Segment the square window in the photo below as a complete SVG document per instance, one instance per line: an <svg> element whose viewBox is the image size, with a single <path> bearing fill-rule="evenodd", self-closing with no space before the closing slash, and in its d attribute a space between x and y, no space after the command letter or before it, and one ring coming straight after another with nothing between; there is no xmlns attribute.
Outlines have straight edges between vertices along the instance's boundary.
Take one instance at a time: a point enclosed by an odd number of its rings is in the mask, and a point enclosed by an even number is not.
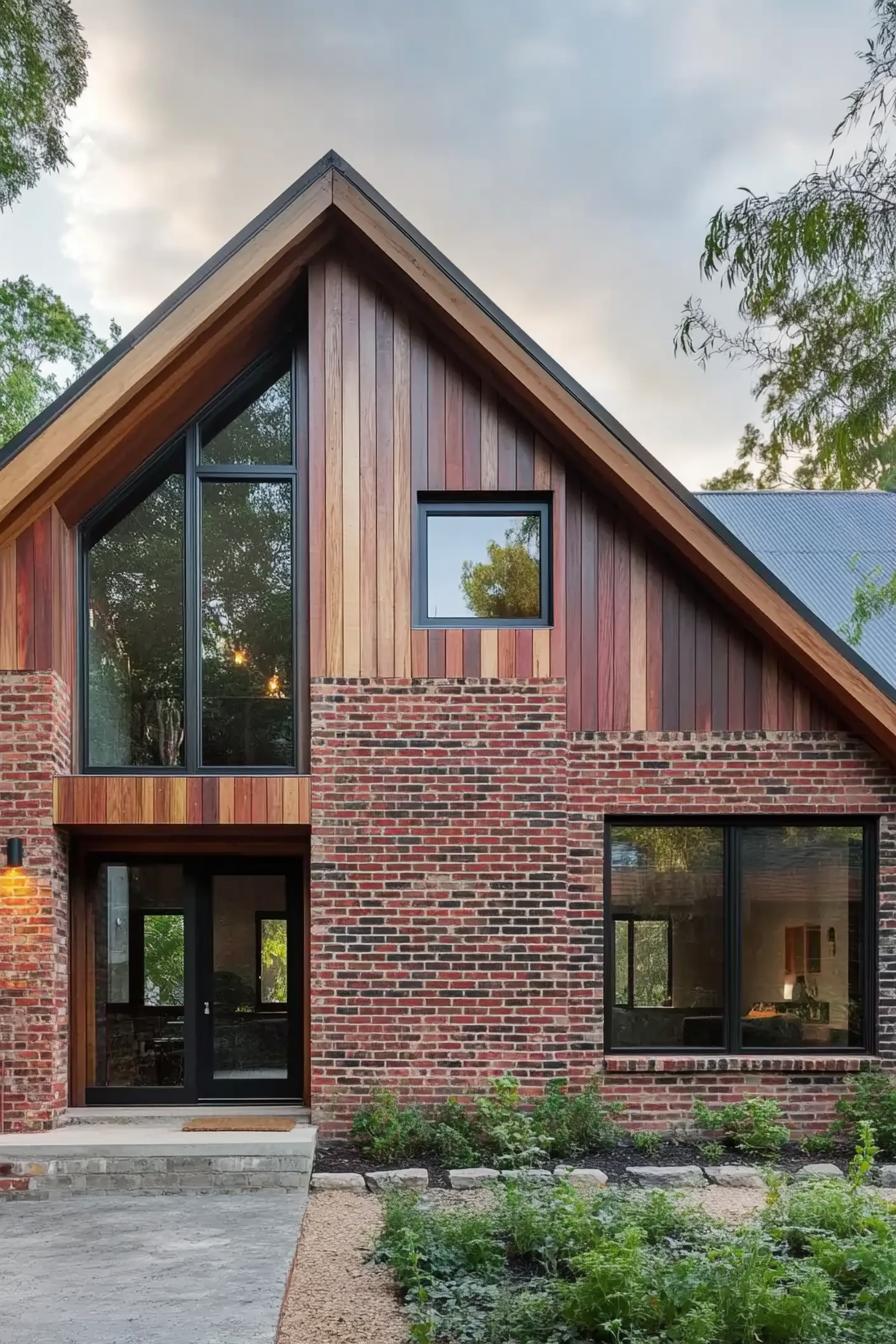
<svg viewBox="0 0 896 1344"><path fill-rule="evenodd" d="M522 494L487 497L420 497L418 518L417 625L435 627L529 627L547 625L550 620L550 506L546 500Z"/></svg>

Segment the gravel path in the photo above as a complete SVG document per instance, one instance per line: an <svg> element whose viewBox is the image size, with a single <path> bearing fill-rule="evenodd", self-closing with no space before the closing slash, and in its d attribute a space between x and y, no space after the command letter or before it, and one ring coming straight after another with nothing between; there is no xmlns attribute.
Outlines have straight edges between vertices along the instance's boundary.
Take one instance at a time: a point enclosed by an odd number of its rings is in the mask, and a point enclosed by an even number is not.
<svg viewBox="0 0 896 1344"><path fill-rule="evenodd" d="M369 1264L365 1259L381 1224L380 1202L373 1196L337 1192L311 1194L281 1317L278 1344L393 1344L405 1344L408 1338L406 1321L393 1290L390 1271Z"/></svg>

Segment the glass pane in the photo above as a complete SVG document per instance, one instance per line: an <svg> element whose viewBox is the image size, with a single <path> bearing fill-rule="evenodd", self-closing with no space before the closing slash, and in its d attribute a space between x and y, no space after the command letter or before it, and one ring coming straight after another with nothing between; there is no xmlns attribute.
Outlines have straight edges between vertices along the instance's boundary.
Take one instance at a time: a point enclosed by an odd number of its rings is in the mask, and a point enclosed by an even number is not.
<svg viewBox="0 0 896 1344"><path fill-rule="evenodd" d="M669 1006L670 991L669 968L669 951L671 928L671 920L639 920L632 921L634 940L633 965L633 1007L660 1007Z"/></svg>
<svg viewBox="0 0 896 1344"><path fill-rule="evenodd" d="M214 966L213 1075L220 1080L285 1079L288 1075L289 1045L286 988L286 878L281 874L217 875L213 881L213 950ZM266 940L263 932L259 948L259 927L269 926ZM265 967L265 940L271 961Z"/></svg>
<svg viewBox="0 0 896 1344"><path fill-rule="evenodd" d="M614 919L615 942L614 951L614 1003L618 1006L628 1006L629 998L629 939L630 921L626 919Z"/></svg>
<svg viewBox="0 0 896 1344"><path fill-rule="evenodd" d="M741 1039L744 1048L829 1048L861 1046L863 1039L863 840L860 826L819 826L746 827L741 833L743 926Z"/></svg>
<svg viewBox="0 0 896 1344"><path fill-rule="evenodd" d="M261 1004L285 1004L287 1000L287 923L285 918L268 918L261 918L259 932L260 946L259 995Z"/></svg>
<svg viewBox="0 0 896 1344"><path fill-rule="evenodd" d="M201 461L205 464L288 465L292 460L291 405L291 382L289 373L285 373L261 394L253 397L249 404L231 403L222 414L207 421L202 428Z"/></svg>
<svg viewBox="0 0 896 1344"><path fill-rule="evenodd" d="M294 758L292 610L292 551L291 484L287 481L205 482L202 486L202 763L212 766L290 766Z"/></svg>
<svg viewBox="0 0 896 1344"><path fill-rule="evenodd" d="M91 1085L117 1087L174 1087L184 1085L184 953L183 873L180 865L167 863L101 865L93 895L95 935L94 946L95 1067Z"/></svg>
<svg viewBox="0 0 896 1344"><path fill-rule="evenodd" d="M427 614L430 618L537 619L542 615L540 574L541 556L541 514L522 512L518 514L427 514Z"/></svg>
<svg viewBox="0 0 896 1344"><path fill-rule="evenodd" d="M612 1043L615 1048L686 1047L718 1047L724 1044L724 993L723 832L717 827L614 825L611 830L611 913L617 920L616 948L619 944L618 923L625 917L633 937L632 980L626 996L620 995L618 978L612 1020Z"/></svg>
<svg viewBox="0 0 896 1344"><path fill-rule="evenodd" d="M88 619L87 642L89 695L88 749L91 766L175 766L183 764L184 718L183 685L183 567L184 479L179 471L169 477L94 543L88 554Z"/></svg>
<svg viewBox="0 0 896 1344"><path fill-rule="evenodd" d="M184 1006L184 919L182 914L151 914L143 913L143 1001L145 1006Z"/></svg>

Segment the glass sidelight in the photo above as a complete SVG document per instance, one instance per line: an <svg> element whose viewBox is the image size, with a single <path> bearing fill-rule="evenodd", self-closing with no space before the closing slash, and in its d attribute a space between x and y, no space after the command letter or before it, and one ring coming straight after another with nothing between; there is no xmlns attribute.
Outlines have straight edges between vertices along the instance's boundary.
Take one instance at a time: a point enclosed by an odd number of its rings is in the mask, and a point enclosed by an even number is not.
<svg viewBox="0 0 896 1344"><path fill-rule="evenodd" d="M251 1098L297 1098L301 1095L299 944L299 868L288 863L142 861L134 863L109 859L94 868L88 904L88 1069L87 1102L101 1104Z"/></svg>

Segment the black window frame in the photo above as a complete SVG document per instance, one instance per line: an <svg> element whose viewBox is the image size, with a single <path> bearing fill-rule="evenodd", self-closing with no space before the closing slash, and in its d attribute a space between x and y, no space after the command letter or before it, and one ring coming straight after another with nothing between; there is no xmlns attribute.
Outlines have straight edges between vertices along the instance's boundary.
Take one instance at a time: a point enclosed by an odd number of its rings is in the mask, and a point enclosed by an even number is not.
<svg viewBox="0 0 896 1344"><path fill-rule="evenodd" d="M296 343L267 352L225 386L140 467L83 519L78 529L78 629L77 633L78 709L82 773L104 775L254 775L280 775L306 771L309 753L308 690L308 536L307 341L303 338ZM272 765L206 765L202 763L201 491L204 482L256 483L281 480L290 483L292 584L291 620L293 663L292 670L293 750L290 762ZM92 764L90 760L88 639L89 605L89 554L93 545L172 472L180 470L184 478L183 613L184 637L184 763L174 766ZM226 415L232 405L236 416L252 400L286 373L290 378L292 454L289 464L202 463L203 426Z"/></svg>
<svg viewBox="0 0 896 1344"><path fill-rule="evenodd" d="M878 846L879 816L840 814L690 815L613 814L605 817L603 843L603 1016L605 1053L639 1057L662 1056L866 1056L877 1052L879 1006L877 909L878 905ZM740 837L746 829L824 826L862 829L862 866L863 1002L862 1041L859 1045L744 1046L740 1043L741 939L742 889L740 875ZM724 962L723 1044L712 1046L671 1045L614 1046L612 1032L615 991L615 923L612 902L612 831L614 826L675 827L687 826L722 829L723 958Z"/></svg>
<svg viewBox="0 0 896 1344"><path fill-rule="evenodd" d="M546 628L552 626L552 498L549 494L525 491L459 492L425 492L418 493L415 520L416 541L414 571L413 626L418 629ZM433 617L428 615L428 519L432 516L459 516L472 515L513 516L522 513L537 513L540 519L540 612L538 617L486 618L470 616L450 617Z"/></svg>

